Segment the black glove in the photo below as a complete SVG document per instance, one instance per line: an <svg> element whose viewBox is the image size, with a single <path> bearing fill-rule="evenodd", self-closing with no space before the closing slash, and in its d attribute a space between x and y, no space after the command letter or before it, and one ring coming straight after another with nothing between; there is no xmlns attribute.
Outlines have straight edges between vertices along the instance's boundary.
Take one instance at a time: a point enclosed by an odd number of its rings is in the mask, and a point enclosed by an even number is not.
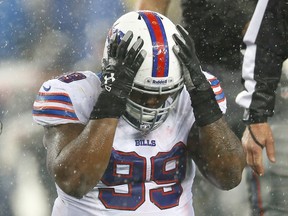
<svg viewBox="0 0 288 216"><path fill-rule="evenodd" d="M188 32L181 26L177 25L176 27L181 36L177 34L173 34L173 38L176 44L173 48L175 54L183 65L183 72L184 82L187 89L190 95L191 100L196 122L198 126L204 126L209 124L221 118L222 117L222 113L215 98L215 95L212 89L210 84L203 73L200 64L200 62L196 54L196 52L193 39L190 37Z"/></svg>
<svg viewBox="0 0 288 216"><path fill-rule="evenodd" d="M128 52L128 47L133 37L133 33L129 30L123 37L119 44L119 34L114 34L111 39L108 49L108 58L103 60L103 76L101 80L103 90L100 95L90 115L90 119L113 118L118 118L125 112L127 99L132 89L133 82L136 75L146 56L146 51L141 49L144 43L143 39L140 38L139 37Z"/></svg>

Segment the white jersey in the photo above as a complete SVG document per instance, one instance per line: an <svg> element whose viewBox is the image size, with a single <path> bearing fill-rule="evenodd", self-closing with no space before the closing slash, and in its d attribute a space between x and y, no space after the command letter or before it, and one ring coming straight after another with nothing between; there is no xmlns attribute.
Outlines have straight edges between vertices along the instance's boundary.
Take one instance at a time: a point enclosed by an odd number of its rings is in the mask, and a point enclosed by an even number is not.
<svg viewBox="0 0 288 216"><path fill-rule="evenodd" d="M191 189L195 172L195 163L187 156L186 145L189 131L195 120L188 91L183 90L176 106L162 125L145 136L128 124L124 119L120 118L115 136L109 164L100 182L80 200L66 194L56 185L58 194L53 210L52 216L106 216L110 215L121 216L152 216L173 216L177 214L183 216L193 216L192 197ZM57 79L49 80L43 84L34 103L33 117L36 122L44 126L71 123L87 124L89 116L101 90L99 78L93 72L85 71L70 74ZM218 81L213 76L206 74L211 83L222 111L226 111L226 101Z"/></svg>

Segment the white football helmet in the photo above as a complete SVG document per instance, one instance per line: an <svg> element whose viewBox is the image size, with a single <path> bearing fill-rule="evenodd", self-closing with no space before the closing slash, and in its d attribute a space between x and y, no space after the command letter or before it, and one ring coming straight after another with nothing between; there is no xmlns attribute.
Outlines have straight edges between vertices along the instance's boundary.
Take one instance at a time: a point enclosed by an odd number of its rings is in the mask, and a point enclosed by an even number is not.
<svg viewBox="0 0 288 216"><path fill-rule="evenodd" d="M159 127L166 119L170 110L173 108L183 87L183 81L181 69L181 66L177 58L172 49L175 43L172 37L173 33L178 33L175 26L167 17L155 12L145 10L143 11L130 12L120 17L113 25L107 38L104 51L103 60L107 57L107 48L109 44L111 36L116 33L120 35L120 39L130 29L133 33L133 38L128 49L130 49L133 43L140 37L144 40L144 44L143 48L147 53L146 57L137 74L134 81L132 92L139 92L139 94L158 95L170 95L158 108L150 108L142 104L139 104L128 97L126 112L123 118L131 125L142 132L146 133Z"/></svg>

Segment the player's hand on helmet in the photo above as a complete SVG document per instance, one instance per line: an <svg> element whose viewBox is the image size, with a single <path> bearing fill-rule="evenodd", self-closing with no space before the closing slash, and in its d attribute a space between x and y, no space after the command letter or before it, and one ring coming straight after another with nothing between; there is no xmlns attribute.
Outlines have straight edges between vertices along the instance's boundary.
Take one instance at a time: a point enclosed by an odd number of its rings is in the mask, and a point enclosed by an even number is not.
<svg viewBox="0 0 288 216"><path fill-rule="evenodd" d="M184 79L185 84L188 91L197 90L201 91L202 90L206 90L210 88L212 88L211 87L205 76L202 72L200 62L197 56L193 39L189 36L189 34L182 26L178 25L177 24L176 28L180 34L181 35L175 34L174 33L173 38L176 44L173 48L173 50L176 55L184 67L183 73Z"/></svg>
<svg viewBox="0 0 288 216"><path fill-rule="evenodd" d="M111 41L108 48L108 58L103 60L103 76L101 82L102 82L103 92L100 94L95 106L94 107L90 116L90 119L108 118L112 117L114 118L118 118L125 112L127 99L132 89L133 82L136 75L146 56L146 51L142 49L144 43L143 39L139 38L137 40L128 51L128 47L131 42L133 35L132 31L128 31L123 37L119 44L119 34L115 34L111 37Z"/></svg>
<svg viewBox="0 0 288 216"><path fill-rule="evenodd" d="M111 39L108 49L108 58L103 60L103 70L102 87L108 92L110 92L121 98L127 98L132 90L132 85L135 77L146 56L146 51L141 49L144 43L143 39L139 38L137 40L133 45L129 51L128 47L131 42L133 35L132 31L128 31L123 37L119 44L119 34L114 34Z"/></svg>
<svg viewBox="0 0 288 216"><path fill-rule="evenodd" d="M210 84L203 73L201 67L200 62L197 56L193 39L192 39L187 31L181 26L177 24L176 28L180 35L174 33L173 38L176 44L173 48L174 53L178 58L180 62L183 66L183 72L184 82L187 89L190 95L193 109L196 121L199 126L204 126L213 122L217 120L222 117L222 113L215 98L215 96Z"/></svg>

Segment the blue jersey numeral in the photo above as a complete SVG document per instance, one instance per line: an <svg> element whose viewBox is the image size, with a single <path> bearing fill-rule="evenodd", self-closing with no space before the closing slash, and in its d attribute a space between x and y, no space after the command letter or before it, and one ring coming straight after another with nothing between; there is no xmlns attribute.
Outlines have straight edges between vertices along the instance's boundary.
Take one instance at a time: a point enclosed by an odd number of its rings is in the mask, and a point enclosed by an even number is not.
<svg viewBox="0 0 288 216"><path fill-rule="evenodd" d="M113 150L111 156L109 164L105 173L101 180L106 185L112 188L99 188L99 198L105 207L110 209L135 210L145 202L145 186L144 182L153 181L160 186L156 189L149 190L149 200L160 209L166 209L179 205L179 199L183 191L181 184L182 180L185 178L186 170L186 148L183 143L179 143L174 146L172 150L168 152L161 152L150 159L151 163L151 168L150 179L147 180L146 170L146 159L133 152L121 152ZM169 187L165 186L169 183Z"/></svg>
<svg viewBox="0 0 288 216"><path fill-rule="evenodd" d="M65 83L70 83L74 81L85 79L87 77L84 74L76 72L74 72L72 73L63 75L57 79Z"/></svg>

